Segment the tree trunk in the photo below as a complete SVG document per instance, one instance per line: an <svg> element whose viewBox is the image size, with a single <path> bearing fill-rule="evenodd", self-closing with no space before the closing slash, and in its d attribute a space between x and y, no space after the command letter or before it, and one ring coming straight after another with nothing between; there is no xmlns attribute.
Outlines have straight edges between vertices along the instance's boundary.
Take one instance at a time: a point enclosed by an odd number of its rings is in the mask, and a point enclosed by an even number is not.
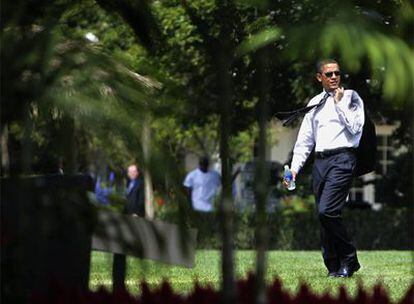
<svg viewBox="0 0 414 304"><path fill-rule="evenodd" d="M268 88L266 70L265 72L266 64L267 49L262 50L257 52L258 68L258 83L259 87L258 118L259 133L258 144L258 161L255 174L255 186L256 210L256 282L255 303L262 304L266 303L266 284L265 280L266 260L267 235L266 222L266 204L268 193L269 167L266 162L267 137L266 133L268 112L267 106L268 98Z"/></svg>
<svg viewBox="0 0 414 304"><path fill-rule="evenodd" d="M10 162L8 144L9 139L9 135L8 124L6 124L2 127L1 138L1 177L8 177L10 173Z"/></svg>
<svg viewBox="0 0 414 304"><path fill-rule="evenodd" d="M225 26L223 26L220 36L221 45L218 51L217 70L217 81L219 86L220 122L220 156L222 164L222 197L220 205L220 214L222 226L221 229L223 246L222 247L222 302L228 304L235 303L236 299L236 291L234 279L233 234L233 207L231 177L231 169L229 147L229 141L231 125L230 111L232 94L230 70L232 58L231 46L229 44L230 38L230 29ZM220 9L225 10L225 3ZM226 11L223 11L224 16Z"/></svg>
<svg viewBox="0 0 414 304"><path fill-rule="evenodd" d="M228 143L229 139L229 131L228 131L230 120L229 116L230 99L229 88L223 88L221 101L222 107L222 111L220 119L220 156L222 164L222 196L220 210L222 229L222 240L223 244L222 249L222 290L224 303L234 303L236 295L234 279L233 250L233 203L232 198L230 170L231 170L229 155L229 147ZM225 81L224 78L229 78L223 74L222 82L229 84L229 82Z"/></svg>
<svg viewBox="0 0 414 304"><path fill-rule="evenodd" d="M150 119L149 114L145 114L143 125L142 134L142 143L144 162L144 172L145 194L145 217L149 219L154 219L153 195L152 178L149 168L151 147L150 138L151 134L150 123Z"/></svg>
<svg viewBox="0 0 414 304"><path fill-rule="evenodd" d="M76 134L75 119L65 114L62 120L62 125L58 132L60 137L56 142L62 146L61 154L63 155L64 165L63 169L64 173L70 175L78 173L78 157L77 152L78 152L76 144ZM57 173L57 164L55 164L56 170Z"/></svg>
<svg viewBox="0 0 414 304"><path fill-rule="evenodd" d="M32 152L32 138L31 138L33 130L33 122L30 116L29 104L26 104L24 108L24 112L23 129L24 127L22 142L22 160L21 158L22 164L22 171L24 175L30 175L32 172L32 163L33 159Z"/></svg>

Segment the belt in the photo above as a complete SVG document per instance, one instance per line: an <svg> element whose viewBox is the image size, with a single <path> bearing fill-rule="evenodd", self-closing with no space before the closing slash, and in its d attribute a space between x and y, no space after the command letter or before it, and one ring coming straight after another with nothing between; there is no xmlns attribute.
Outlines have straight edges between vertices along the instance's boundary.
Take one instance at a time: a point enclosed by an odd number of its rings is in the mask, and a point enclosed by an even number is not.
<svg viewBox="0 0 414 304"><path fill-rule="evenodd" d="M346 148L340 148L328 150L325 150L321 152L316 152L315 154L316 158L325 158L342 153L350 152L355 153L356 149L357 148L348 147Z"/></svg>

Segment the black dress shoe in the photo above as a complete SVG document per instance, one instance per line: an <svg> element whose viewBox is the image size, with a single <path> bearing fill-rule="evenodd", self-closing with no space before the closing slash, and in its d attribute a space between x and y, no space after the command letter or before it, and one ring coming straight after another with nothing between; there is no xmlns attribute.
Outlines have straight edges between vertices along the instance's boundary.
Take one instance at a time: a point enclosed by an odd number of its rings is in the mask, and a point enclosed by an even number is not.
<svg viewBox="0 0 414 304"><path fill-rule="evenodd" d="M342 266L336 273L336 277L341 277L348 278L350 277L356 272L360 269L360 265L357 261L356 263L354 263Z"/></svg>
<svg viewBox="0 0 414 304"><path fill-rule="evenodd" d="M329 271L327 275L327 277L336 277L337 276L337 272L333 271Z"/></svg>

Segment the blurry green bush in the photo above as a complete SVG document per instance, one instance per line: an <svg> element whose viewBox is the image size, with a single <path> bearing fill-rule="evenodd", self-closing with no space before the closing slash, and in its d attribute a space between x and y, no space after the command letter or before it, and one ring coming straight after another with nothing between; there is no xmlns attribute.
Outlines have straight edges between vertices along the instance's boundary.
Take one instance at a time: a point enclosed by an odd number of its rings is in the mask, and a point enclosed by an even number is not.
<svg viewBox="0 0 414 304"><path fill-rule="evenodd" d="M414 224L412 220L412 210L408 208L385 208L378 211L359 209L345 209L343 216L344 220L347 224L348 233L352 236L358 249L367 250L382 250L387 249L410 250L414 249ZM319 240L319 225L314 208L303 208L299 211L287 208L277 212L267 214L268 239L268 250L316 250L320 249ZM219 222L217 213L200 213L189 211L186 222L188 226L198 229L197 248L202 249L217 249L221 247ZM255 249L255 214L250 212L235 213L235 224L234 245L236 249ZM177 222L178 207L169 202L156 209L156 218L170 222ZM304 201L302 206L309 206L308 202Z"/></svg>

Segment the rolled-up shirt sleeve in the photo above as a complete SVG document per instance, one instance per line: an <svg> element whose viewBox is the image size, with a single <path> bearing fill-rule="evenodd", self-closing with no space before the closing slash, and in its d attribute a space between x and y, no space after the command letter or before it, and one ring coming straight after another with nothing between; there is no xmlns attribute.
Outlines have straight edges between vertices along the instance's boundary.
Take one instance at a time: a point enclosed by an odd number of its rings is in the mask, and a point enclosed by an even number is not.
<svg viewBox="0 0 414 304"><path fill-rule="evenodd" d="M355 135L361 132L364 124L364 107L363 102L358 93L352 90L347 90L344 95L341 101L336 104L336 110L338 114L339 118L349 132L353 135Z"/></svg>
<svg viewBox="0 0 414 304"><path fill-rule="evenodd" d="M313 110L305 115L300 128L295 146L294 145L293 156L291 166L291 170L297 173L299 172L312 150L315 144L314 133L312 121Z"/></svg>

